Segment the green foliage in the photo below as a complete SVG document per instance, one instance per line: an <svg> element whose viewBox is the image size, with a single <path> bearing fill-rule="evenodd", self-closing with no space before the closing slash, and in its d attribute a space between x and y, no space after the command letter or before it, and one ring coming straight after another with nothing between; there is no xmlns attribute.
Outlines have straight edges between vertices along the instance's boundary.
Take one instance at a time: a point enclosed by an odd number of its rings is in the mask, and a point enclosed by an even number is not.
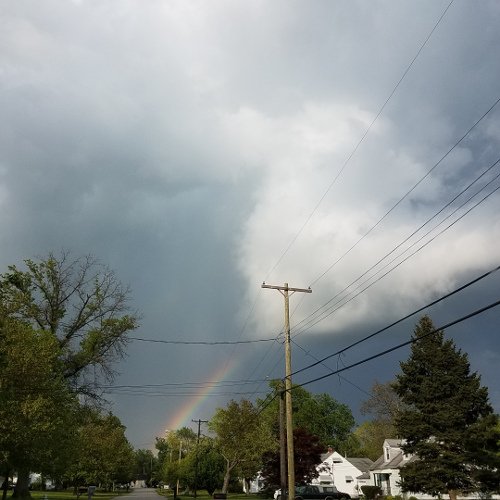
<svg viewBox="0 0 500 500"><path fill-rule="evenodd" d="M74 449L74 459L67 471L67 477L73 485L92 484L101 484L109 486L114 482L126 483L134 479L135 456L132 448L125 436L125 429L118 418L111 414L102 415L98 411L87 408L81 412L81 420Z"/></svg>
<svg viewBox="0 0 500 500"><path fill-rule="evenodd" d="M366 421L361 424L354 430L353 435L356 440L357 446L354 446L349 452L349 456L367 457L374 461L381 455L384 440L392 437L396 435L393 425L379 420L374 420L370 421Z"/></svg>
<svg viewBox="0 0 500 500"><path fill-rule="evenodd" d="M355 422L351 411L347 405L340 403L328 394L313 394L301 387L294 386L292 393L293 417L294 427L306 429L310 433L318 437L325 450L329 445L344 453L345 446L350 437L351 430L354 426ZM279 400L277 397L264 411L265 417L273 427L276 437L278 434ZM281 381L270 381L270 387L275 391L279 391Z"/></svg>
<svg viewBox="0 0 500 500"><path fill-rule="evenodd" d="M363 485L362 484L361 489L366 500L373 500L378 497L382 494L381 486Z"/></svg>
<svg viewBox="0 0 500 500"><path fill-rule="evenodd" d="M271 428L254 405L249 401L243 400L239 403L233 400L224 408L218 408L209 425L210 430L216 434L216 442L226 462L226 471L222 488L222 493L227 493L232 470L244 463L247 474L255 475L261 466L261 460L263 453L275 447L276 443Z"/></svg>
<svg viewBox="0 0 500 500"><path fill-rule="evenodd" d="M181 481L192 490L197 489L206 489L210 496L223 483L225 468L225 461L213 438L204 437L194 449L190 452L182 463L181 472Z"/></svg>
<svg viewBox="0 0 500 500"><path fill-rule="evenodd" d="M498 444L497 417L493 414L486 388L480 385L480 377L475 373L471 373L467 355L458 350L451 340L445 340L442 330L432 334L434 327L429 317L423 317L414 331L416 341L412 346L410 358L401 364L401 372L394 387L405 405L396 420L397 432L404 440L402 447L405 453L417 455L419 460L408 463L401 470L401 484L404 491L419 491L434 495L459 491L468 492L498 489L500 482L500 463L498 459Z"/></svg>
<svg viewBox="0 0 500 500"><path fill-rule="evenodd" d="M71 447L76 431L76 415L78 404L75 397L68 388L63 376L62 367L59 359L60 351L58 343L53 336L43 331L35 331L29 324L8 316L0 317L0 453L6 469L24 471L34 470L48 474L54 475L61 471L71 452ZM28 486L20 480L16 492L21 496L27 495L27 491L20 491ZM21 474L23 478L27 478L26 474Z"/></svg>
<svg viewBox="0 0 500 500"><path fill-rule="evenodd" d="M89 256L71 260L69 253L62 252L58 258L52 252L44 259L37 261L28 259L24 261L26 270L21 270L14 266L9 266L8 271L0 276L0 314L23 322L38 330L51 334L57 339L60 358L63 362L63 374L81 394L95 395L91 386L84 383L84 373L91 368L99 370L108 377L112 376L112 362L123 355L127 332L137 327L137 316L130 313L128 302L130 291L119 282L113 272Z"/></svg>
<svg viewBox="0 0 500 500"><path fill-rule="evenodd" d="M158 461L151 450L143 449L138 449L134 451L134 465L133 476L135 480L140 479L146 481L146 484L150 486L158 482L160 478L158 472Z"/></svg>

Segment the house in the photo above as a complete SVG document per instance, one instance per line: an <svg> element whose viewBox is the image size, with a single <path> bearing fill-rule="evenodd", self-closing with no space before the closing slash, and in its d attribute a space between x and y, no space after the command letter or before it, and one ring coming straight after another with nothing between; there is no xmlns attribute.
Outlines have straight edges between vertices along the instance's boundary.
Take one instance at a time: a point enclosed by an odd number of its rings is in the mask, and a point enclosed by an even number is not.
<svg viewBox="0 0 500 500"><path fill-rule="evenodd" d="M385 439L383 446L383 454L374 462L370 468L370 484L382 487L382 495L391 495L393 496L402 494L399 484L400 480L400 476L399 471L402 466L415 458L404 454L401 448L401 440L395 439Z"/></svg>
<svg viewBox="0 0 500 500"><path fill-rule="evenodd" d="M382 487L382 495L392 495L390 496L403 495L406 499L409 495L414 496L421 500L434 500L435 498L430 495L422 493L406 493L404 496L400 487L400 470L404 465L418 459L416 456L404 454L401 448L403 440L393 439L385 439L383 446L383 453L372 465L369 470L370 478L369 484ZM460 499L473 499L479 497L474 494L469 495L460 495ZM496 500L500 499L500 495L494 494L489 497Z"/></svg>
<svg viewBox="0 0 500 500"><path fill-rule="evenodd" d="M371 465L373 464L372 460L365 458L360 458L344 457L337 452L329 449L328 453L322 455L322 463L317 467L319 474L317 478L312 481L312 484L329 485L335 485L338 490L347 493L352 497L358 497L361 493L361 486L369 483L370 477L368 473Z"/></svg>

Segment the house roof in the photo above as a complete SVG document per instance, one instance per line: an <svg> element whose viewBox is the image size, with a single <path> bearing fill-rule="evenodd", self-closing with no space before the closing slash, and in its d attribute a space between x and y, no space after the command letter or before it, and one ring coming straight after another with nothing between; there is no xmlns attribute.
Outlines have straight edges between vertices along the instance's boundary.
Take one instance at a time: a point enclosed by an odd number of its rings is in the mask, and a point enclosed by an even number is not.
<svg viewBox="0 0 500 500"><path fill-rule="evenodd" d="M371 466L372 466L373 462L371 459L362 457L356 457L350 458L349 456L346 460L348 461L355 467L362 472L366 472L369 471Z"/></svg>
<svg viewBox="0 0 500 500"><path fill-rule="evenodd" d="M385 454L381 455L372 465L369 470L374 471L372 470L389 469L398 469L407 463L414 461L416 458L415 456L411 456L409 459L405 459L402 451L398 451L396 455L389 461L385 461Z"/></svg>
<svg viewBox="0 0 500 500"><path fill-rule="evenodd" d="M400 447L402 441L399 439L385 439L385 443L386 443L391 447Z"/></svg>

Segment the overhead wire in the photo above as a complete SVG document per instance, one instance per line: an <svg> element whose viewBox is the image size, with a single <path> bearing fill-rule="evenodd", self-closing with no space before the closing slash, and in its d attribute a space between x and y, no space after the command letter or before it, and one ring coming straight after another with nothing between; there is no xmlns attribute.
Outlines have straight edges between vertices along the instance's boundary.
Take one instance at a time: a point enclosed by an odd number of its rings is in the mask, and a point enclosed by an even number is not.
<svg viewBox="0 0 500 500"><path fill-rule="evenodd" d="M411 61L375 116L368 126L355 146L321 197L298 231L291 240L278 259L266 275L264 281L267 281L272 272L276 269L317 211L329 192L332 188L351 160L392 98L403 81L411 69L430 39L433 34L452 5L455 0L451 0L445 8L429 33L422 43Z"/></svg>
<svg viewBox="0 0 500 500"><path fill-rule="evenodd" d="M356 341L341 349L318 360L318 361L293 372L291 375L294 376L304 371L312 368L335 356L337 356L370 339L384 332L408 319L425 310L430 308L439 303L465 290L475 284L492 275L500 270L500 265L495 267L471 280L450 292L413 311L399 319L380 329Z"/></svg>
<svg viewBox="0 0 500 500"><path fill-rule="evenodd" d="M324 271L319 276L313 280L309 286L312 287L327 274L356 247L362 241L391 213L441 164L450 154L453 150L457 148L468 135L476 128L478 124L482 122L498 104L500 100L499 96L492 105L481 116L454 144L402 197L373 225L352 245L334 262Z"/></svg>
<svg viewBox="0 0 500 500"><path fill-rule="evenodd" d="M441 14L426 37L423 42L386 99L374 118L361 137L350 154L344 162L342 166L300 229L292 239L270 271L267 274L265 280L266 280L282 260L291 247L295 242L320 206L326 196L347 166L351 159L355 154L390 101L418 58L446 14L453 3L453 0L451 0ZM255 307L256 299L246 320L243 328L240 334L240 338ZM251 377L255 372L257 368L265 359L271 351L267 351L252 372ZM300 306L301 300L294 310L295 311ZM228 357L226 363L227 364L230 357ZM234 354L234 347L232 354ZM275 365L273 370L277 367Z"/></svg>
<svg viewBox="0 0 500 500"><path fill-rule="evenodd" d="M331 306L327 307L330 304L337 298L344 294L348 295L353 293L372 279L394 262L397 259L393 259L359 285L353 290L347 292L349 289L380 264L414 236L422 229L456 201L462 195L496 166L500 163L500 157L439 210L376 262L348 285L338 292L329 300L295 325L296 329L300 327L300 329L294 333L297 335L310 328L330 315L329 311L346 299L346 297L341 298ZM478 191L464 202L430 231L429 231L413 243L395 258L399 258L407 252L425 237L442 224L470 201L493 182L499 178L499 173ZM486 200L484 198L480 203L476 204L474 208ZM469 209L461 218L471 211ZM486 198L492 195L492 191ZM357 293L355 297L360 296ZM412 256L416 253L415 251Z"/></svg>
<svg viewBox="0 0 500 500"><path fill-rule="evenodd" d="M412 338L409 340L365 358L359 361L343 367L325 375L315 378L299 384L294 384L293 388L302 387L329 377L350 369L361 365L378 358L402 348L417 342L422 339L435 334L440 331L446 329L483 313L500 305L500 300L498 300L448 323L437 328L428 333L416 338Z"/></svg>
<svg viewBox="0 0 500 500"><path fill-rule="evenodd" d="M415 242L405 251L384 266L370 278L356 288L357 289L361 288L364 284L369 283L352 297L341 299L345 302L340 301L329 308L330 312L319 319L313 324L309 325L299 333L311 328L316 324L323 320L346 305L389 274L411 258L431 243L437 238L452 227L499 190L500 186L499 185L468 209L462 214L411 253L398 262L383 274L370 283L368 282L393 263L396 259L400 257L424 238L429 235L430 231Z"/></svg>
<svg viewBox="0 0 500 500"><path fill-rule="evenodd" d="M134 337L127 337L131 340L144 342L155 343L169 344L178 345L207 345L211 346L228 345L251 344L256 343L271 342L275 341L275 338L253 339L248 340L228 341L192 341L170 340L151 339Z"/></svg>

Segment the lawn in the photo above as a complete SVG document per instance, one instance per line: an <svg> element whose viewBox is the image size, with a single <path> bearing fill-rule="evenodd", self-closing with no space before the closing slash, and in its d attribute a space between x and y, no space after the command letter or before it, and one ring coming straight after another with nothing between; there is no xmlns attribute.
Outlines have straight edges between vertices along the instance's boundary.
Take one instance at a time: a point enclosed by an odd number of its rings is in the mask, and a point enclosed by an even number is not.
<svg viewBox="0 0 500 500"><path fill-rule="evenodd" d="M73 490L69 489L65 491L31 491L31 496L33 500L76 500L77 496L73 494ZM99 491L94 493L92 497L93 500L111 500L111 499L121 495L126 495L127 493L123 491L107 492L103 492ZM80 500L87 500L87 494L83 492L80 496ZM10 498L10 495L7 497Z"/></svg>

